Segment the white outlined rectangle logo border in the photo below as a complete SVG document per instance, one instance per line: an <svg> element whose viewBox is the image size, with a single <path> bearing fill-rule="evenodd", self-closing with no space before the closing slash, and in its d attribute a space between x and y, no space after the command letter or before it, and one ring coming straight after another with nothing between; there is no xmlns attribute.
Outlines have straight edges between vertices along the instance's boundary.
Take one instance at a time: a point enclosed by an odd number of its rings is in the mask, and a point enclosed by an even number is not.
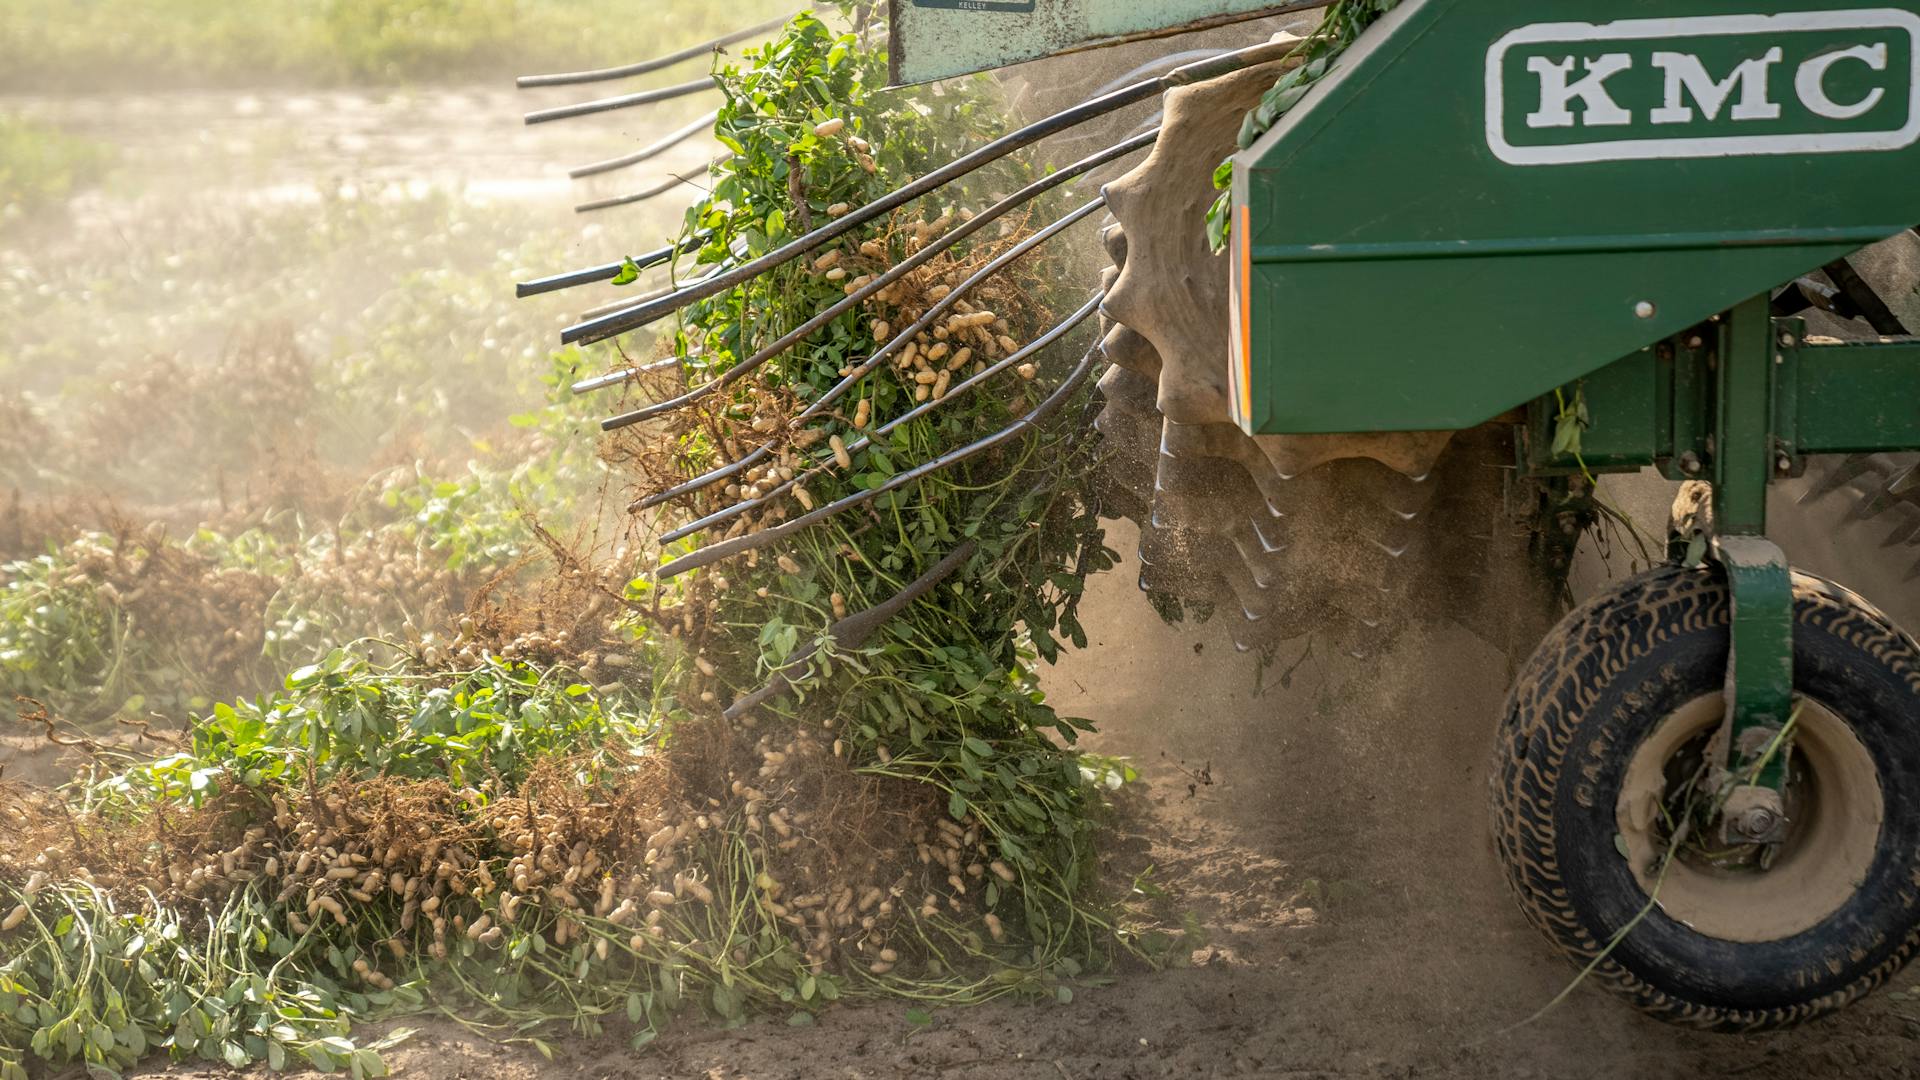
<svg viewBox="0 0 1920 1080"><path fill-rule="evenodd" d="M1488 145L1498 159L1507 164L1529 166L1644 160L1901 150L1920 140L1920 16L1896 8L1819 12L1623 20L1605 24L1570 22L1533 24L1508 33L1488 51L1486 73L1486 122ZM1889 131L1617 140L1546 146L1515 147L1507 140L1504 65L1507 54L1517 46L1536 44L1581 44L1818 31L1903 29L1910 37L1909 108L1905 127Z"/></svg>

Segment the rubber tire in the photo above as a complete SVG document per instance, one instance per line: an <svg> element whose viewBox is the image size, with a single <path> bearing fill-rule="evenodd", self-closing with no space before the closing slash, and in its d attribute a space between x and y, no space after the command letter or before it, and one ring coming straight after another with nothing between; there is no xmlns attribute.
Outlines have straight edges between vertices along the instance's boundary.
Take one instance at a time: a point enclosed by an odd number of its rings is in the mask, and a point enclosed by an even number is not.
<svg viewBox="0 0 1920 1080"><path fill-rule="evenodd" d="M1663 717L1721 686L1729 651L1729 593L1717 570L1664 567L1630 579L1572 612L1538 649L1510 692L1490 777L1495 843L1508 879L1527 918L1582 968L1646 905L1648 898L1617 851L1615 809L1628 761ZM1920 646L1860 597L1829 581L1795 572L1795 689L1841 716L1874 760L1886 813L1865 883L1828 918L1800 934L1773 942L1737 943L1702 935L1655 908L1589 976L1656 1018L1693 1028L1747 1033L1797 1024L1840 1009L1895 975L1920 941L1920 696Z"/></svg>

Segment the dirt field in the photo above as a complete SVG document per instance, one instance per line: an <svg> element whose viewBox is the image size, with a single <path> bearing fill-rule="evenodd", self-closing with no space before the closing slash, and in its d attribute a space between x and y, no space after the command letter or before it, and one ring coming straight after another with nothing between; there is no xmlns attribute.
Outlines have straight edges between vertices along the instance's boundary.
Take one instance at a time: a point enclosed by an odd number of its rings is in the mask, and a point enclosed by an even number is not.
<svg viewBox="0 0 1920 1080"><path fill-rule="evenodd" d="M569 1042L559 1061L469 1038L453 1023L431 1019L391 1056L398 1071L426 1080L564 1075L599 1078L1024 1077L1366 1077L1523 1078L1737 1076L1783 1080L1833 1076L1907 1077L1920 1071L1920 1005L1896 989L1809 1028L1756 1038L1692 1034L1643 1019L1601 992L1581 989L1540 1019L1525 1021L1565 986L1573 973L1521 919L1493 865L1484 816L1485 756L1506 681L1503 654L1442 619L1426 626L1394 655L1360 666L1283 657L1258 691L1255 668L1216 627L1164 627L1134 592L1126 565L1094 581L1086 613L1095 640L1050 675L1055 701L1100 723L1099 749L1134 757L1144 780L1123 804L1111 850L1117 872L1144 870L1189 913L1206 938L1187 967L1123 970L1111 985L1081 987L1070 1005L999 1005L937 1012L930 1027L910 1024L901 1005L836 1008L807 1029L769 1018L726 1033L691 1024L639 1055L617 1043ZM1628 502L1656 506L1665 486L1638 482ZM1124 551L1133 539L1120 524L1109 540Z"/></svg>
<svg viewBox="0 0 1920 1080"><path fill-rule="evenodd" d="M1601 993L1581 990L1543 1018L1524 1024L1573 974L1520 919L1492 862L1485 822L1486 753L1510 672L1508 656L1440 617L1400 642L1395 652L1363 664L1288 651L1264 674L1215 626L1164 627L1135 592L1131 562L1093 582L1084 615L1095 640L1046 677L1057 705L1100 724L1095 748L1134 759L1144 779L1123 797L1111 849L1117 875L1147 871L1205 938L1186 967L1123 970L1111 984L1080 986L1071 1004L938 1011L928 1026L910 1024L901 1005L837 1008L806 1029L768 1018L725 1033L689 1023L643 1054L615 1042L566 1041L560 1061L474 1039L448 1019L409 1020L422 1031L390 1055L400 1074L425 1079L548 1077L1116 1077L1745 1077L1910 1076L1920 1069L1920 1003L1886 992L1828 1022L1780 1035L1740 1038L1690 1034L1645 1021ZM583 139L532 151L508 137L517 98L479 93L418 99L405 110L327 98L315 110L331 120L284 145L266 135L305 106L261 105L276 123L235 121L225 98L196 114L192 97L138 116L103 102L43 110L155 159L188 129L226 170L251 160L257 171L233 182L269 196L324 171L331 145L373 179L487 177L486 195L529 199L529 219L551 228L555 201L570 193L545 164L587 160L609 144ZM1786 523L1795 557L1897 607L1914 608L1914 585L1849 558L1827 533ZM134 196L90 204L97 230L118 229L148 199L191 190L208 201L227 197L185 171ZM1632 499L1657 511L1663 489L1644 484ZM1134 537L1116 524L1108 543L1131 552ZM582 255L608 247L572 241Z"/></svg>

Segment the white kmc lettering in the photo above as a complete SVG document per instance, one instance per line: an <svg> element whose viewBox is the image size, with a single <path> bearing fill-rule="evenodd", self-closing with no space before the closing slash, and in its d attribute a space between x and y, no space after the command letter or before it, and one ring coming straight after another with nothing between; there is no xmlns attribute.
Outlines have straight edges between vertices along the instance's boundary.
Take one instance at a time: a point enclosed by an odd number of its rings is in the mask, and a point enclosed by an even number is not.
<svg viewBox="0 0 1920 1080"><path fill-rule="evenodd" d="M1665 74L1665 105L1652 110L1648 118L1655 124L1691 123L1696 117L1695 107L1687 104L1689 96L1707 121L1717 120L1728 102L1739 96L1727 115L1735 122L1780 120L1784 109L1770 98L1772 68L1784 60L1784 49L1774 46L1763 55L1740 63L1726 78L1716 81L1696 55L1664 51L1654 52L1651 63ZM1558 61L1541 56L1529 57L1526 68L1540 79L1540 107L1525 120L1530 128L1607 127L1633 124L1634 113L1620 106L1607 89L1607 80L1635 67L1631 53L1611 53L1585 60L1585 76L1572 79L1578 61L1573 56ZM1876 87L1855 103L1836 103L1825 86L1830 71L1843 61L1858 61L1877 73L1888 70L1890 51L1885 42L1828 53L1806 61L1797 70L1794 87L1801 104L1809 111L1828 120L1853 120L1870 112L1886 98L1886 88ZM1569 107L1577 100L1583 107L1578 115Z"/></svg>
<svg viewBox="0 0 1920 1080"><path fill-rule="evenodd" d="M1889 48L1885 42L1869 46L1861 46L1815 58L1802 65L1796 77L1796 91L1803 104L1811 111L1822 117L1837 120L1855 119L1874 109L1885 97L1885 88L1876 87L1860 101L1851 105L1837 104L1829 95L1825 86L1826 76L1834 66L1844 60L1858 60L1877 72L1886 71L1889 61Z"/></svg>
<svg viewBox="0 0 1920 1080"><path fill-rule="evenodd" d="M1780 119L1782 107L1768 100L1771 67L1784 59L1784 49L1774 46L1764 56L1743 62L1724 80L1716 82L1697 56L1672 52L1654 52L1652 64L1665 72L1665 106L1651 111L1650 120L1656 124L1688 123L1694 121L1695 111L1685 104L1683 94L1690 94L1708 121L1717 119L1721 110L1737 89L1741 97L1729 115L1735 121Z"/></svg>
<svg viewBox="0 0 1920 1080"><path fill-rule="evenodd" d="M1632 123L1632 113L1618 105L1604 87L1607 79L1632 67L1632 57L1626 54L1608 54L1595 59L1586 60L1586 75L1577 81L1569 83L1576 61L1571 57L1557 63L1539 55L1528 59L1528 70L1538 75L1541 81L1541 108L1527 117L1528 127L1535 128L1572 127L1576 125L1576 116L1567 106L1577 97L1585 108L1581 119L1586 126L1618 126Z"/></svg>

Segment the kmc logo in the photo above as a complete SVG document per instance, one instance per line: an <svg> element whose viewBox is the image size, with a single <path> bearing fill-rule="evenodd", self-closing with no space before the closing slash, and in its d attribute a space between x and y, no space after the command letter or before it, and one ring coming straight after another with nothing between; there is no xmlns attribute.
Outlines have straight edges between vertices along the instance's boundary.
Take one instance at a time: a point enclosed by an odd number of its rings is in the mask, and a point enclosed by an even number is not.
<svg viewBox="0 0 1920 1080"><path fill-rule="evenodd" d="M1487 53L1486 121L1489 146L1499 159L1513 165L1553 165L1612 161L1899 150L1920 141L1920 16L1894 9L1627 20L1607 24L1561 23L1529 25L1506 35Z"/></svg>

